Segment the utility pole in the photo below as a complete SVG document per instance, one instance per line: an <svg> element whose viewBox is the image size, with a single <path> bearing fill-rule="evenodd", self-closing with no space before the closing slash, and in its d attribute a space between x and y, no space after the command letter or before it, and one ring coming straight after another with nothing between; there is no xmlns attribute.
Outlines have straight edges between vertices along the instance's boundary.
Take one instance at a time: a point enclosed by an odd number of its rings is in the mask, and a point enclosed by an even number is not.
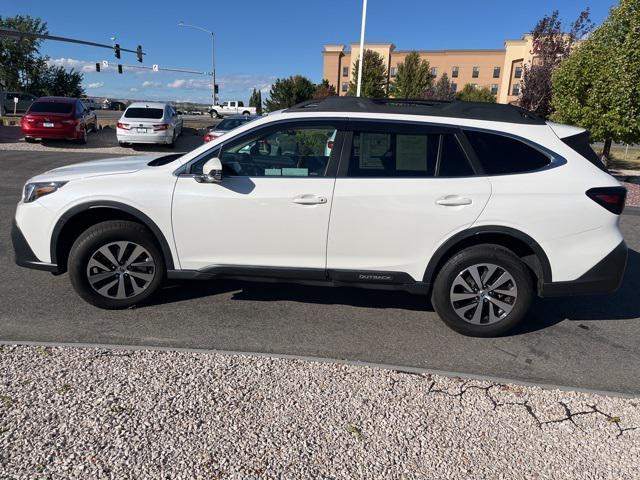
<svg viewBox="0 0 640 480"><path fill-rule="evenodd" d="M358 76L357 83L357 87L356 96L359 97L361 96L362 75L364 59L364 46L365 30L366 20L367 0L363 0L363 5L361 27L360 43L359 60Z"/></svg>
<svg viewBox="0 0 640 480"><path fill-rule="evenodd" d="M178 23L178 27L187 27L197 29L202 31L211 35L212 55L212 92L212 107L216 105L216 90L217 86L216 81L215 55L215 37L214 32L198 26L194 25L186 24L183 20Z"/></svg>

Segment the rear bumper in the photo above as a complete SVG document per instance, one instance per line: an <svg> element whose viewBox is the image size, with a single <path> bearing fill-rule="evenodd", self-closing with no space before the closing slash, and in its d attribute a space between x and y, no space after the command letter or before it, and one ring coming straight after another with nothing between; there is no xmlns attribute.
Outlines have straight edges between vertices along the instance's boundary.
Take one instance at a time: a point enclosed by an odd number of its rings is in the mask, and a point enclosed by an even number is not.
<svg viewBox="0 0 640 480"><path fill-rule="evenodd" d="M57 265L40 261L32 251L22 232L16 223L14 218L12 225L11 236L15 257L15 263L20 266L40 270L57 273L59 271Z"/></svg>
<svg viewBox="0 0 640 480"><path fill-rule="evenodd" d="M576 280L559 282L544 283L541 289L540 296L544 297L599 294L604 294L611 293L617 290L621 285L625 270L627 258L627 247L624 241L623 241L598 263Z"/></svg>
<svg viewBox="0 0 640 480"><path fill-rule="evenodd" d="M154 144L170 144L173 140L173 131L167 130L155 133L140 134L132 133L125 133L118 129L117 134L117 138L118 142L127 143Z"/></svg>
<svg viewBox="0 0 640 480"><path fill-rule="evenodd" d="M74 139L78 137L78 131L74 125L67 128L25 128L24 125L21 129L22 133L25 137L48 139Z"/></svg>

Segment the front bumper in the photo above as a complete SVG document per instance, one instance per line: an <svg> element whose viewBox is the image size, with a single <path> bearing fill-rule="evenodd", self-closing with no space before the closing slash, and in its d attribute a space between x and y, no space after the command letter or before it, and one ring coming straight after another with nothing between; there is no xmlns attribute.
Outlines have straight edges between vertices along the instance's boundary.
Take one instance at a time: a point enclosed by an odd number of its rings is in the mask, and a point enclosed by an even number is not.
<svg viewBox="0 0 640 480"><path fill-rule="evenodd" d="M15 255L15 263L20 266L29 268L57 273L59 272L58 265L50 263L43 262L38 259L31 249L22 232L16 223L14 218L12 225L11 237Z"/></svg>
<svg viewBox="0 0 640 480"><path fill-rule="evenodd" d="M624 240L598 263L576 280L559 282L544 283L541 289L540 296L545 297L579 295L602 294L612 293L618 289L622 282L626 266L628 250Z"/></svg>

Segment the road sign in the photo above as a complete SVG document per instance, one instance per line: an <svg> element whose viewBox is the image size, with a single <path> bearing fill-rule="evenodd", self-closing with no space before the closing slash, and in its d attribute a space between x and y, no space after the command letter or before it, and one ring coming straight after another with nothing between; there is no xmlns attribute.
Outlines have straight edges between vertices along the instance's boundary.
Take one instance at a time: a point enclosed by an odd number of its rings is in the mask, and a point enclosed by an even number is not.
<svg viewBox="0 0 640 480"><path fill-rule="evenodd" d="M109 64L110 63L106 60L104 60L102 61L102 65L104 68L108 68Z"/></svg>
<svg viewBox="0 0 640 480"><path fill-rule="evenodd" d="M158 72L159 70L159 65L157 64L153 64L152 67L153 72Z"/></svg>

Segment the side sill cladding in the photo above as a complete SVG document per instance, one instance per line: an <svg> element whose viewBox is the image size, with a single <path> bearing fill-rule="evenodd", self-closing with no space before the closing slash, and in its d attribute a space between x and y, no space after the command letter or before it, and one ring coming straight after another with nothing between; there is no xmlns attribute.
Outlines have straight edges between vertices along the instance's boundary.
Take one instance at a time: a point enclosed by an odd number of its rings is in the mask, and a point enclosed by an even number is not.
<svg viewBox="0 0 640 480"><path fill-rule="evenodd" d="M501 226L478 226L462 231L454 235L438 248L431 258L427 266L423 279L424 283L432 283L437 272L444 262L449 258L447 254L455 249L456 245L482 235L496 235L503 238L509 237L522 243L529 247L539 261L542 277L539 281L539 284L552 282L552 272L549 260L541 246L532 238L528 235L518 230L509 227ZM530 264L525 259L525 263Z"/></svg>
<svg viewBox="0 0 640 480"><path fill-rule="evenodd" d="M97 201L80 204L70 209L62 215L56 224L52 232L50 248L51 262L57 264L57 246L60 234L65 226L73 217L82 212L93 209L104 208L119 210L128 214L135 218L147 227L152 233L158 242L164 257L167 270L174 269L174 262L170 247L164 235L160 229L151 218L142 212L128 205L112 201Z"/></svg>

